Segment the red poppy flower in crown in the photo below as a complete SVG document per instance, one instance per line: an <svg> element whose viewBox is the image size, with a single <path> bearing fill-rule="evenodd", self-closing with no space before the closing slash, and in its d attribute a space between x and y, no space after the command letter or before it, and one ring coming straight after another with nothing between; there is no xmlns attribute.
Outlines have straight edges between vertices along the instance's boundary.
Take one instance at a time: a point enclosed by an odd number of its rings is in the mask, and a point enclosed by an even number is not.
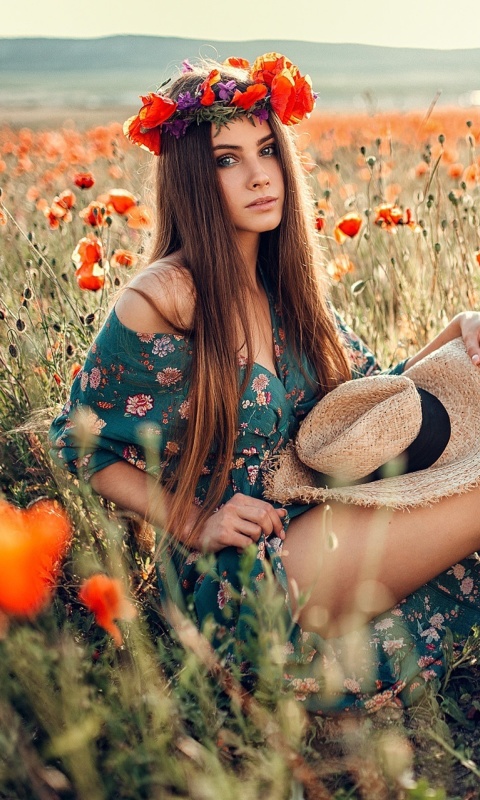
<svg viewBox="0 0 480 800"><path fill-rule="evenodd" d="M213 123L219 128L239 115L266 120L270 110L274 111L282 123L288 125L296 124L308 117L314 106L317 95L313 92L310 76L302 76L296 66L286 57L277 53L268 53L256 59L253 65L241 58L229 58L222 64L244 71L246 80L253 81L245 90L238 89L235 79L223 81L219 69L214 69L197 86L195 90L180 93L176 101L159 90L141 97L143 105L138 114L128 119L124 124L124 133L130 141L156 155L161 152L161 137L165 132L178 138L183 137L191 124L205 122ZM188 62L184 62L184 71L193 71Z"/></svg>

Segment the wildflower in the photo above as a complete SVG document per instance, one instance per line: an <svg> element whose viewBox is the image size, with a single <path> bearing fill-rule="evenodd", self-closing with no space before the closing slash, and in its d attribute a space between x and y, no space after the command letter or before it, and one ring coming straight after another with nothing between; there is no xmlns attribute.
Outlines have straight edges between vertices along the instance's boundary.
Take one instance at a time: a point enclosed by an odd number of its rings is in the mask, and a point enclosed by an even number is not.
<svg viewBox="0 0 480 800"><path fill-rule="evenodd" d="M378 226L391 232L396 230L397 226L406 226L419 231L419 225L413 220L411 211L408 207L405 211L395 204L389 203L383 203L375 208L375 217L374 221Z"/></svg>
<svg viewBox="0 0 480 800"><path fill-rule="evenodd" d="M126 214L131 208L137 204L137 200L131 192L121 189L111 189L106 198L107 205L112 207L115 212L121 215Z"/></svg>
<svg viewBox="0 0 480 800"><path fill-rule="evenodd" d="M96 263L87 263L82 265L75 271L75 275L78 284L81 289L92 291L97 291L103 288L105 281L106 272L108 271L108 264L103 267Z"/></svg>
<svg viewBox="0 0 480 800"><path fill-rule="evenodd" d="M222 63L226 66L230 66L235 68L244 69L249 69L250 65L248 60L240 57L229 57Z"/></svg>
<svg viewBox="0 0 480 800"><path fill-rule="evenodd" d="M145 206L142 205L136 206L130 208L127 213L127 226L133 229L149 228L152 224L152 219L150 210Z"/></svg>
<svg viewBox="0 0 480 800"><path fill-rule="evenodd" d="M318 232L322 232L325 227L325 218L324 216L320 214L316 216L315 221L315 227Z"/></svg>
<svg viewBox="0 0 480 800"><path fill-rule="evenodd" d="M254 104L265 97L267 93L267 86L259 84L249 86L244 92L237 90L233 96L231 103L231 106L240 107L246 110L250 109Z"/></svg>
<svg viewBox="0 0 480 800"><path fill-rule="evenodd" d="M94 177L91 172L79 172L74 175L73 181L75 185L81 189L89 189L94 185L95 181Z"/></svg>
<svg viewBox="0 0 480 800"><path fill-rule="evenodd" d="M107 210L104 204L97 201L92 201L88 206L80 211L79 214L84 223L94 227L101 227L107 225L106 218L107 214Z"/></svg>
<svg viewBox="0 0 480 800"><path fill-rule="evenodd" d="M449 165L447 172L449 177L453 179L459 179L462 177L464 170L463 164L459 163L453 163Z"/></svg>
<svg viewBox="0 0 480 800"><path fill-rule="evenodd" d="M156 155L160 155L160 130L159 126L168 120L175 112L177 108L177 103L166 96L155 93L151 93L141 97L143 104L138 115L133 116L126 121L124 125L124 134L129 140Z"/></svg>
<svg viewBox="0 0 480 800"><path fill-rule="evenodd" d="M220 74L218 70L214 69L209 74L205 80L199 86L200 100L201 106L210 106L215 102L216 98L212 88L211 87L220 81Z"/></svg>
<svg viewBox="0 0 480 800"><path fill-rule="evenodd" d="M7 224L7 217L5 213L1 208L0 211L0 225L3 226Z"/></svg>
<svg viewBox="0 0 480 800"><path fill-rule="evenodd" d="M4 501L0 501L0 609L8 615L32 616L41 611L48 601L51 595L60 560L65 553L71 538L71 527L67 515L56 501L41 499L25 510L21 510Z"/></svg>
<svg viewBox="0 0 480 800"><path fill-rule="evenodd" d="M128 250L122 249L115 250L110 259L110 265L113 267L117 267L121 266L129 268L134 267L138 261L138 257L132 252Z"/></svg>
<svg viewBox="0 0 480 800"><path fill-rule="evenodd" d="M277 53L268 53L256 59L252 66L251 73L255 83L262 83L269 87L271 92L271 106L280 119L282 123L289 125L298 123L312 111L315 103L315 97L312 91L310 76L302 76L296 66L284 56Z"/></svg>
<svg viewBox="0 0 480 800"><path fill-rule="evenodd" d="M103 246L101 240L91 232L86 237L82 237L77 244L72 254L72 261L79 267L89 264L97 264L101 265L103 260Z"/></svg>
<svg viewBox="0 0 480 800"><path fill-rule="evenodd" d="M334 229L334 237L339 244L342 244L348 237L353 238L358 234L362 224L362 218L355 212L350 212L340 218L337 222Z"/></svg>
<svg viewBox="0 0 480 800"><path fill-rule="evenodd" d="M114 620L129 620L135 617L136 611L134 607L124 596L121 581L113 579L103 574L96 574L83 582L78 595L81 602L94 614L96 623L107 631L112 637L116 645L120 646L123 641L121 633Z"/></svg>
<svg viewBox="0 0 480 800"><path fill-rule="evenodd" d="M326 268L327 274L335 281L339 281L347 274L355 271L355 264L345 255L341 255L336 257L327 263Z"/></svg>

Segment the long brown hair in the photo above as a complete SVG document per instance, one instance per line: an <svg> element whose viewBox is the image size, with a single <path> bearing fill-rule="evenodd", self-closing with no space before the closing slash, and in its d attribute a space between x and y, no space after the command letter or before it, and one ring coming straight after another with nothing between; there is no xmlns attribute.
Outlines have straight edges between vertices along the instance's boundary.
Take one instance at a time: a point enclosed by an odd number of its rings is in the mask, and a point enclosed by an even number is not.
<svg viewBox="0 0 480 800"><path fill-rule="evenodd" d="M252 336L244 312L250 288L235 229L226 209L211 143L211 124L190 125L186 135L179 139L167 134L162 137L162 152L158 160L156 180L158 219L151 261L169 256L181 249L183 266L190 274L196 296L192 329L182 331L191 335L193 351L189 393L189 416L175 474L165 485L173 491L167 528L174 533L184 530L201 473L209 454L215 453L216 463L198 521L191 533L192 538L205 519L221 501L228 483L238 428L238 404L253 365ZM350 369L322 288L319 273L313 219L313 205L296 151L289 133L274 114L269 113L269 122L275 138L285 186L284 217L276 230L261 235L260 254L265 275L279 303L287 336L297 354L304 352L317 372L319 397L350 377ZM181 92L193 91L213 66L209 63L206 68L179 76L169 93L175 100ZM222 82L233 79L242 91L250 84L244 71L213 65L220 70ZM248 355L244 381L239 386L238 325L241 331ZM171 324L178 328L177 319Z"/></svg>

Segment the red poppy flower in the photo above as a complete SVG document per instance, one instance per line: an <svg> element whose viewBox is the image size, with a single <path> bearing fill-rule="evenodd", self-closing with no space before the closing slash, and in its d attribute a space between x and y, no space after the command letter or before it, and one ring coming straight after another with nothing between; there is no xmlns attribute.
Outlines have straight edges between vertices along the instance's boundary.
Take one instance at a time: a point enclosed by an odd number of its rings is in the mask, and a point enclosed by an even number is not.
<svg viewBox="0 0 480 800"><path fill-rule="evenodd" d="M40 500L25 510L18 509L4 501L0 501L0 609L10 615L35 615L46 605L52 593L54 581L58 572L58 563L65 553L71 538L71 528L69 520L65 512L56 501Z"/></svg>
<svg viewBox="0 0 480 800"><path fill-rule="evenodd" d="M325 217L321 215L317 215L315 221L315 226L317 231L321 232L325 227Z"/></svg>
<svg viewBox="0 0 480 800"><path fill-rule="evenodd" d="M96 201L92 201L88 206L80 211L79 215L84 222L85 223L93 227L101 227L106 226L107 209L103 203Z"/></svg>
<svg viewBox="0 0 480 800"><path fill-rule="evenodd" d="M75 249L72 254L72 259L77 266L80 267L89 264L101 264L104 256L103 251L103 246L101 240L91 232L88 236L81 238L77 244Z"/></svg>
<svg viewBox="0 0 480 800"><path fill-rule="evenodd" d="M257 84L246 87L248 88L243 92L236 90L230 103L230 105L248 110L257 102L265 97L268 91L266 86L260 84Z"/></svg>
<svg viewBox="0 0 480 800"><path fill-rule="evenodd" d="M229 57L222 63L226 66L230 66L235 68L244 69L249 69L250 65L248 60L240 57Z"/></svg>
<svg viewBox="0 0 480 800"><path fill-rule="evenodd" d="M120 189L112 189L107 196L107 203L112 206L115 212L123 216L131 207L136 205L137 200L133 194L126 190Z"/></svg>
<svg viewBox="0 0 480 800"><path fill-rule="evenodd" d="M375 217L374 222L381 227L387 228L388 227L395 226L402 222L403 218L403 210L399 207L390 203L385 203L375 208Z"/></svg>
<svg viewBox="0 0 480 800"><path fill-rule="evenodd" d="M124 134L129 140L156 155L160 155L160 125L171 117L177 109L177 103L166 96L156 93L151 93L141 97L143 105L138 114L130 118L124 123L123 130Z"/></svg>
<svg viewBox="0 0 480 800"><path fill-rule="evenodd" d="M94 177L91 172L79 172L74 175L73 181L75 185L81 189L89 189L94 185L95 181Z"/></svg>
<svg viewBox="0 0 480 800"><path fill-rule="evenodd" d="M117 647L122 644L122 635L114 620L119 619L130 620L137 614L133 605L124 597L122 585L120 581L103 574L96 574L84 582L79 592L79 599L88 609L94 613L97 624L104 628L113 638Z"/></svg>
<svg viewBox="0 0 480 800"><path fill-rule="evenodd" d="M75 272L76 279L78 284L81 289L92 291L97 291L103 288L105 282L106 268L97 263L87 263L80 266Z"/></svg>
<svg viewBox="0 0 480 800"><path fill-rule="evenodd" d="M135 266L139 258L132 252L128 250L122 249L115 250L110 259L110 265L113 267L125 267L130 268Z"/></svg>
<svg viewBox="0 0 480 800"><path fill-rule="evenodd" d="M220 72L214 68L209 74L205 80L200 84L199 89L201 96L200 103L204 106L210 106L215 102L216 98L212 88L211 87L220 81Z"/></svg>
<svg viewBox="0 0 480 800"><path fill-rule="evenodd" d="M288 60L285 56L275 52L271 52L257 58L251 68L251 76L255 83L263 83L271 88L274 77L279 74L285 69L289 69L294 68L292 62Z"/></svg>
<svg viewBox="0 0 480 800"><path fill-rule="evenodd" d="M303 120L313 109L315 103L310 76L301 76L295 67L291 69L286 69L274 76L271 86L271 106L280 119L282 123L287 125L296 124Z"/></svg>
<svg viewBox="0 0 480 800"><path fill-rule="evenodd" d="M128 119L124 124L123 131L125 136L128 140L155 155L160 155L161 138L160 128L158 127L148 130L143 128L140 118L136 115Z"/></svg>
<svg viewBox="0 0 480 800"><path fill-rule="evenodd" d="M362 218L355 212L350 212L339 219L336 224L334 230L334 236L337 242L341 245L348 237L353 238L358 234L362 224Z"/></svg>

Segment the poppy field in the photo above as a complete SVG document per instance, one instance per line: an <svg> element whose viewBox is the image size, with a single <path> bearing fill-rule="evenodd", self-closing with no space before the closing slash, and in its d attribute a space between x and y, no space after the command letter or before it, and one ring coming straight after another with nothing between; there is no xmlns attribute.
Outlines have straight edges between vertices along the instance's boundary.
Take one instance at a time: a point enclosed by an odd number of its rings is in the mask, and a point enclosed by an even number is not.
<svg viewBox="0 0 480 800"><path fill-rule="evenodd" d="M115 296L138 268L147 264L154 219L152 157L127 143L119 120L83 130L71 124L53 129L0 127L0 491L0 800L103 800L149 798L321 800L473 800L480 786L480 749L474 734L480 713L479 631L460 655L447 643L447 676L417 708L406 710L391 700L366 717L309 718L299 698L281 692L281 660L275 656L269 613L279 602L272 581L266 580L258 620L265 669L254 692L245 694L235 672L228 671L189 620L188 609L162 608L156 581L154 530L141 521L121 514L50 462L47 439L49 423L68 397L69 388ZM459 311L480 307L480 109L436 108L427 111L368 115L313 114L295 137L311 187L314 219L325 275L336 308L387 367L415 353Z"/></svg>

